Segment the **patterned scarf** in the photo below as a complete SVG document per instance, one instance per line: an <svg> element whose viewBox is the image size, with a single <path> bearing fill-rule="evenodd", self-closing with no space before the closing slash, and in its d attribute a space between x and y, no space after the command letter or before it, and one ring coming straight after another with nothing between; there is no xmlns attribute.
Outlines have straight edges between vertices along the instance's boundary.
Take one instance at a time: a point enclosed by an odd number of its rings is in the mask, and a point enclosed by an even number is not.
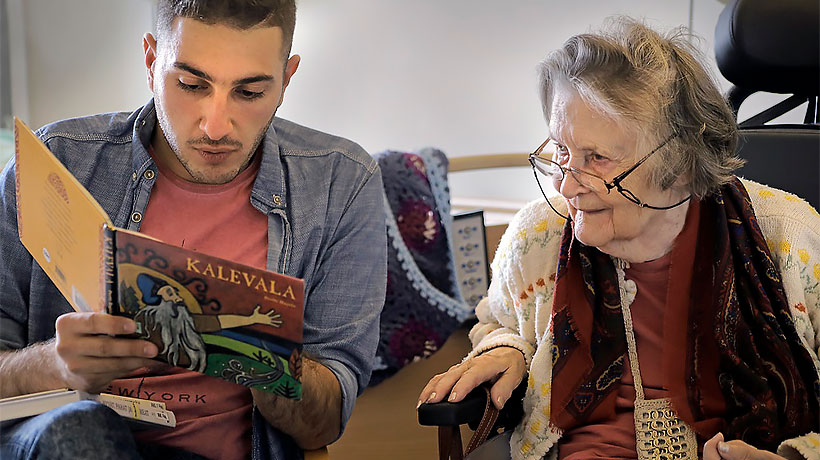
<svg viewBox="0 0 820 460"><path fill-rule="evenodd" d="M690 231L692 244L681 243L680 236L673 251L669 293L679 292L683 295L668 295L665 324L679 325L664 329L664 378L678 416L695 429L702 442L722 430L727 439L740 439L759 448L774 450L781 441L818 429L820 386L812 360L794 328L780 275L757 223L748 194L740 181L736 179L699 203L692 203L682 235ZM551 422L564 430L614 416L615 398L625 362L626 344L617 273L611 257L574 239L572 225L568 221L562 237L553 308L552 329L554 334Z"/></svg>

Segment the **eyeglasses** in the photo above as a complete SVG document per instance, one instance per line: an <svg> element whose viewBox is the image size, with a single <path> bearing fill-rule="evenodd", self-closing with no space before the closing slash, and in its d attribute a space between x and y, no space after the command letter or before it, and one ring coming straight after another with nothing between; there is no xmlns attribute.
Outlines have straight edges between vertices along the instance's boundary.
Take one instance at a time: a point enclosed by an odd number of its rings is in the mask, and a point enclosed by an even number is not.
<svg viewBox="0 0 820 460"><path fill-rule="evenodd" d="M548 204L557 214L566 219L572 219L560 213L553 207L545 193L538 176L538 172L552 180L557 189L565 178L567 173L571 174L577 182L594 193L602 193L609 194L612 189L616 189L619 193L629 201L643 208L659 210L668 210L681 205L690 199L691 195L676 203L668 206L654 206L644 203L633 193L620 184L623 180L651 156L663 147L677 135L672 134L658 146L626 170L618 175L609 182L595 174L578 169L564 166L553 160L557 157L557 145L552 139L548 138L529 156L529 161L532 165L535 178L541 192ZM545 158L541 153L546 153L550 158Z"/></svg>

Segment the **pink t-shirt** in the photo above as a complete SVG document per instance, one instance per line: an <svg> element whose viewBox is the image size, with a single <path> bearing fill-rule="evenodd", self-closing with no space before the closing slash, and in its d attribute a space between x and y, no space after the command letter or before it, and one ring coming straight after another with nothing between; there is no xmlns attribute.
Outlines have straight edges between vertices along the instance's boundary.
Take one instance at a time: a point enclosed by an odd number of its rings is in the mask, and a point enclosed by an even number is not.
<svg viewBox="0 0 820 460"><path fill-rule="evenodd" d="M668 390L663 387L663 329L669 271L672 257L671 253L653 261L631 265L625 272L626 278L635 281L637 288L637 294L630 308L632 315L641 375L646 399L656 399L668 396ZM615 404L615 418L574 428L565 433L560 441L558 458L562 460L599 459L637 459L634 421L633 417L635 394L634 380L627 356Z"/></svg>
<svg viewBox="0 0 820 460"><path fill-rule="evenodd" d="M197 184L185 181L160 165L150 199L141 224L141 232L172 244L229 259L258 268L265 268L267 247L267 217L250 204L250 193L259 168L259 156L253 163L228 184L218 185ZM153 430L136 433L136 439L181 448L210 458L229 459L243 459L249 457L251 446L251 428L252 396L249 389L191 371L174 367L160 375L143 373L113 381L107 392L166 402L167 408L175 413L177 424L174 430Z"/></svg>

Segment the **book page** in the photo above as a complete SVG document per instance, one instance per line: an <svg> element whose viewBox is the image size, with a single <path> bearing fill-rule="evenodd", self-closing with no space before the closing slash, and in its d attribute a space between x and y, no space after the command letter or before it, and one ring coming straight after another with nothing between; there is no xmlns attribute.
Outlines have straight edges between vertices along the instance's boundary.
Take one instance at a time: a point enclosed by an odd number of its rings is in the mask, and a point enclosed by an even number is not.
<svg viewBox="0 0 820 460"><path fill-rule="evenodd" d="M23 122L15 118L15 133L18 231L23 244L76 311L105 311L110 293L106 289L105 275L112 270L111 260L106 261L105 246L111 247L109 228L114 227L105 212L89 193Z"/></svg>

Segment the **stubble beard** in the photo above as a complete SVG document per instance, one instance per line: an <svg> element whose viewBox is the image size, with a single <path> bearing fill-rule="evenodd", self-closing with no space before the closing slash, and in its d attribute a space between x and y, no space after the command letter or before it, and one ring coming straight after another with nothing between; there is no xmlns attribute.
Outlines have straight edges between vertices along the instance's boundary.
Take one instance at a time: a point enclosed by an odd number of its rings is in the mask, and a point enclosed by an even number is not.
<svg viewBox="0 0 820 460"><path fill-rule="evenodd" d="M245 158L242 164L237 168L220 174L216 176L209 176L201 171L197 171L181 154L181 149L175 132L172 128L171 124L160 104L155 102L157 119L163 134L171 149L179 162L196 183L212 185L219 185L227 183L231 181L249 166L255 153L265 136L275 117L277 109L276 108L267 123L261 128L254 141L250 149L244 153ZM216 141L208 140L204 143L215 146L220 145L235 145L239 142L221 139ZM196 140L189 140L188 143L192 143ZM239 145L241 149L241 143Z"/></svg>

